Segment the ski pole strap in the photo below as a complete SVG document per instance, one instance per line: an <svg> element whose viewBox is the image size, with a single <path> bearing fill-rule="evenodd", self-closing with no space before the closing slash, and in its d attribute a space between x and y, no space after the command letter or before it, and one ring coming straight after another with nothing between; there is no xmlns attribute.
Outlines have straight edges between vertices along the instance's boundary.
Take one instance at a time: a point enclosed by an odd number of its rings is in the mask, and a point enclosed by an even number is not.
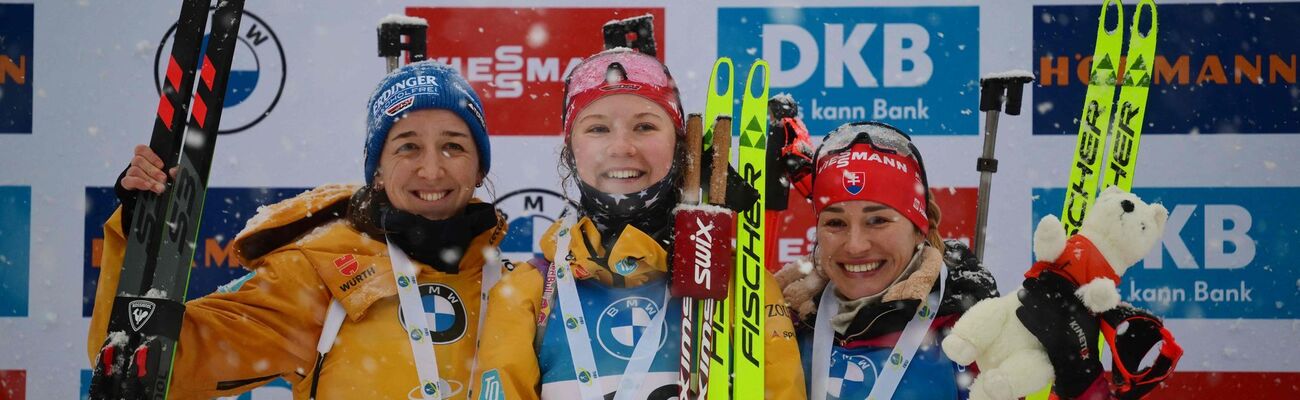
<svg viewBox="0 0 1300 400"><path fill-rule="evenodd" d="M185 308L183 303L164 298L139 297L120 294L114 298L112 315L125 315L129 317L124 320L120 319L111 320L108 329L109 333L121 331L142 338L154 336L158 336L169 339L174 342L178 340Z"/></svg>
<svg viewBox="0 0 1300 400"><path fill-rule="evenodd" d="M896 389L937 314L941 299L946 289L948 270L945 264L940 271L939 281L940 287L937 292L932 292L919 304L913 317L905 327L888 358L889 362L884 365L875 380L867 400L891 399ZM834 333L830 323L832 316L839 311L840 302L834 291L834 283L828 283L822 294L815 323L814 344L812 365L813 383L809 398L826 398L827 386L831 365L830 358Z"/></svg>
<svg viewBox="0 0 1300 400"><path fill-rule="evenodd" d="M432 342L425 312L418 289L417 270L406 254L393 241L388 240L388 251L392 265L393 276L396 282L401 312L404 317L404 328L407 332L411 347L420 384L422 397L427 400L441 399L438 365Z"/></svg>
<svg viewBox="0 0 1300 400"><path fill-rule="evenodd" d="M1158 318L1140 309L1129 306L1121 306L1101 314L1101 330L1107 343L1112 350L1112 372L1111 387L1117 398L1126 400L1131 399L1141 399L1171 375L1184 352L1171 333ZM1157 358L1149 368L1139 370L1142 361L1150 349L1158 344L1160 347Z"/></svg>

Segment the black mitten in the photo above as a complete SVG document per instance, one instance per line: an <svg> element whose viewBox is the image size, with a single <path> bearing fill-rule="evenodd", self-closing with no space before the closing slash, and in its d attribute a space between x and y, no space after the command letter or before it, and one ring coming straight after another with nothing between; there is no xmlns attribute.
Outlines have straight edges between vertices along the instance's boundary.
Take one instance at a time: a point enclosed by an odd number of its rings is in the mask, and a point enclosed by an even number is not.
<svg viewBox="0 0 1300 400"><path fill-rule="evenodd" d="M1026 279L1018 294L1022 306L1017 309L1016 314L1021 323L1038 339L1045 349L1055 373L1053 392L1064 398L1073 398L1079 396L1095 382L1103 371L1098 347L1099 327L1097 319L1074 293L1076 287L1066 278L1051 272L1043 272L1038 277Z"/></svg>

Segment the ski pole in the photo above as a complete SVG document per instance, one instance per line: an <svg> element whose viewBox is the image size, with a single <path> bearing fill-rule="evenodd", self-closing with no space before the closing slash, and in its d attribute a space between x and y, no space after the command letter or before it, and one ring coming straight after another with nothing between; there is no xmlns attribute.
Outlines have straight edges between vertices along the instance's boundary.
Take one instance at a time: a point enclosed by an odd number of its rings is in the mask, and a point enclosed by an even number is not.
<svg viewBox="0 0 1300 400"><path fill-rule="evenodd" d="M697 320L692 314L699 298L707 302L726 297L732 248L734 212L722 207L700 204L701 176L700 172L703 129L700 114L690 114L687 125L687 153L681 205L675 211L673 269L671 290L674 297L681 297L683 310L681 361L679 375L681 387L679 398L703 398L704 394L696 391L696 383L702 392L707 390L707 367L701 370L698 377L692 373L692 359L695 352L693 329ZM712 313L706 311L700 329L705 335L699 346L701 360L711 359L711 337Z"/></svg>
<svg viewBox="0 0 1300 400"><path fill-rule="evenodd" d="M1009 71L1004 73L992 74L980 79L981 88L980 111L985 112L986 119L984 143L982 156L977 160L976 170L981 174L978 192L978 208L975 243L976 256L982 263L984 252L988 209L990 197L992 174L997 171L998 162L994 154L1000 111L1004 109L1008 115L1020 115L1024 84L1034 81L1032 73L1025 71Z"/></svg>
<svg viewBox="0 0 1300 400"><path fill-rule="evenodd" d="M409 56L409 62L424 61L427 57L427 36L428 22L421 18L393 14L384 18L378 27L378 56L386 59L387 65L387 73L399 68L399 59L403 51L407 51ZM401 41L405 35L406 42Z"/></svg>

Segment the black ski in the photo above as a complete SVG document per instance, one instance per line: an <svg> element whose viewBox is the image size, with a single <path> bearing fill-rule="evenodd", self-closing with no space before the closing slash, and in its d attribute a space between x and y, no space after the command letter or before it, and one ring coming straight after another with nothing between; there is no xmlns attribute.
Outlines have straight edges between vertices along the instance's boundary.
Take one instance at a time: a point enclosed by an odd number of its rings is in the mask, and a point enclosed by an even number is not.
<svg viewBox="0 0 1300 400"><path fill-rule="evenodd" d="M95 365L90 390L90 399L166 399L169 387L172 363L184 313L184 304L213 153L244 0L220 0L213 13L210 37L201 60L199 50L210 4L209 0L184 0L149 147L164 161L164 170L179 169L161 195L140 191L133 213L119 284L108 327L108 337ZM198 87L194 87L195 67L200 67ZM188 110L191 114L187 124L180 123ZM190 90L195 90L192 107Z"/></svg>

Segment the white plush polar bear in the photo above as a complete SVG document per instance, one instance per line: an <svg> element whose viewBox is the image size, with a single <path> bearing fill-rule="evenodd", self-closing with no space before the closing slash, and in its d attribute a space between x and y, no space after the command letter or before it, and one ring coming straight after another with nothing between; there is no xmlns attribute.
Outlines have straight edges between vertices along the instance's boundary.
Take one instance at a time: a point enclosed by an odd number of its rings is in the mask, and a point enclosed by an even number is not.
<svg viewBox="0 0 1300 400"><path fill-rule="evenodd" d="M1163 233L1168 213L1160 204L1148 205L1132 194L1111 186L1100 195L1086 217L1078 233L1067 240L1063 227L1055 216L1046 216L1040 222L1035 233L1034 248L1038 261L1027 275L1049 270L1064 275L1080 287L1075 293L1090 310L1097 313L1116 307L1120 300L1116 280L1131 266L1146 255ZM949 358L963 366L977 361L981 371L971 386L971 399L1014 399L1025 396L1047 385L1055 376L1046 351L1033 334L1028 331L1015 314L1021 304L1016 292L1001 297L983 300L968 310L942 342L942 348Z"/></svg>

